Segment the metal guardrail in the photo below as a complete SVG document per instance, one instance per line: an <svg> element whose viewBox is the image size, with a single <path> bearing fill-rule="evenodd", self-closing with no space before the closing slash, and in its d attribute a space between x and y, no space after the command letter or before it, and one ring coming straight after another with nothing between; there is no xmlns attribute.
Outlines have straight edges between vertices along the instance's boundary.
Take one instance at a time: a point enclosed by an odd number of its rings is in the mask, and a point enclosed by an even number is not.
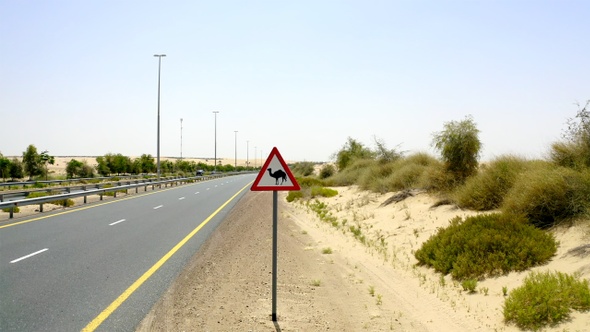
<svg viewBox="0 0 590 332"><path fill-rule="evenodd" d="M106 180L116 178L129 178L142 177L147 174L141 174L139 175L122 175L105 177L83 178L77 178L61 180L33 181L9 182L0 182L0 188L5 187L17 187L22 186L24 189L28 186L33 186L37 184L49 185L50 186L53 184L74 183L78 182L87 181Z"/></svg>
<svg viewBox="0 0 590 332"><path fill-rule="evenodd" d="M53 193L57 192L62 193L69 193L76 190L88 190L88 188L92 188L99 189L105 186L110 186L113 182L121 186L123 182L129 185L135 182L135 184L148 182L149 183L157 181L157 178L146 178L148 179L126 180L121 180L109 182L96 183L90 184L83 184L74 186L60 187L33 188L21 191L0 191L0 202L4 202L8 199L18 197L27 197L30 193L41 192ZM178 177L165 177L164 180L173 179L178 179ZM113 179L111 178L105 178L108 179Z"/></svg>
<svg viewBox="0 0 590 332"><path fill-rule="evenodd" d="M9 209L9 218L12 219L14 215L14 209L19 206L35 205L37 204L41 205L39 211L43 213L43 204L58 201L64 200L64 205L68 198L84 197L84 204L87 204L87 196L96 195L100 195L100 200L102 200L104 195L108 192L113 192L115 198L118 191L127 190L135 188L137 193L139 187L145 186L145 192L150 185L154 191L156 186L160 187L163 185L166 187L175 183L182 183L200 181L232 175L238 174L240 173L220 173L215 175L184 178L178 178L159 181L155 181L131 184L105 188L86 190L79 192L67 193L63 194L46 196L26 199L15 200L4 202L0 202L0 209Z"/></svg>

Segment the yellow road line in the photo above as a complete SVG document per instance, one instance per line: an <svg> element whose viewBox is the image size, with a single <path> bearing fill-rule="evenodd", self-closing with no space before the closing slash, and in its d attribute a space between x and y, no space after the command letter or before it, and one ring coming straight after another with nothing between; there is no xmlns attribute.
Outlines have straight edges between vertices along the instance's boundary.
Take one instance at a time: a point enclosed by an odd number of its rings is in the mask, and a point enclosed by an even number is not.
<svg viewBox="0 0 590 332"><path fill-rule="evenodd" d="M93 331L97 328L130 296L146 281L184 245L216 215L227 205L244 190L250 186L252 182L246 185L224 203L176 245L138 279L105 309L85 327L82 331L87 332Z"/></svg>

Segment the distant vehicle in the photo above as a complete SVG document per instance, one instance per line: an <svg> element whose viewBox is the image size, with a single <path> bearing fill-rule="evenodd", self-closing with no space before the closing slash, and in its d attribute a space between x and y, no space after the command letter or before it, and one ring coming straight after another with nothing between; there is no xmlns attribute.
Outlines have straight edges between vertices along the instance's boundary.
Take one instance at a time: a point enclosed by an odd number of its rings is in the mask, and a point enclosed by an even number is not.
<svg viewBox="0 0 590 332"><path fill-rule="evenodd" d="M202 176L204 175L204 171L202 170L197 170L196 172L196 176Z"/></svg>

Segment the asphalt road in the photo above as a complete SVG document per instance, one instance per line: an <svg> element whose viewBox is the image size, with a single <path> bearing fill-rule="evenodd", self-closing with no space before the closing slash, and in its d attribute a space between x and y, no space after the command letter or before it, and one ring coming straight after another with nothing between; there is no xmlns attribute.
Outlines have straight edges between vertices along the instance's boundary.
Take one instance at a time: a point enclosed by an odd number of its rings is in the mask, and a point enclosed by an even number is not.
<svg viewBox="0 0 590 332"><path fill-rule="evenodd" d="M0 331L133 331L137 325L182 269L188 260L197 250L249 187L255 174L227 177L143 194L35 217L17 225L0 224Z"/></svg>

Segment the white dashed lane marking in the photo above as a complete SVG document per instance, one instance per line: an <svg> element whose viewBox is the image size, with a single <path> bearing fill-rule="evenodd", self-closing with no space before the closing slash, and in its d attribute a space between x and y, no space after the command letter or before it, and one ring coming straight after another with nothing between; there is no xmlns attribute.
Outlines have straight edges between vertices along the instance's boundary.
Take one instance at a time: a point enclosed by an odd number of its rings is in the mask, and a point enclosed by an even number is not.
<svg viewBox="0 0 590 332"><path fill-rule="evenodd" d="M27 255L14 260L10 261L10 263L16 263L23 260L31 257L46 251L49 249L47 248L40 250L33 253Z"/></svg>
<svg viewBox="0 0 590 332"><path fill-rule="evenodd" d="M120 220L119 220L115 222L109 224L109 226L112 226L122 222L126 221L126 219L122 219Z"/></svg>

